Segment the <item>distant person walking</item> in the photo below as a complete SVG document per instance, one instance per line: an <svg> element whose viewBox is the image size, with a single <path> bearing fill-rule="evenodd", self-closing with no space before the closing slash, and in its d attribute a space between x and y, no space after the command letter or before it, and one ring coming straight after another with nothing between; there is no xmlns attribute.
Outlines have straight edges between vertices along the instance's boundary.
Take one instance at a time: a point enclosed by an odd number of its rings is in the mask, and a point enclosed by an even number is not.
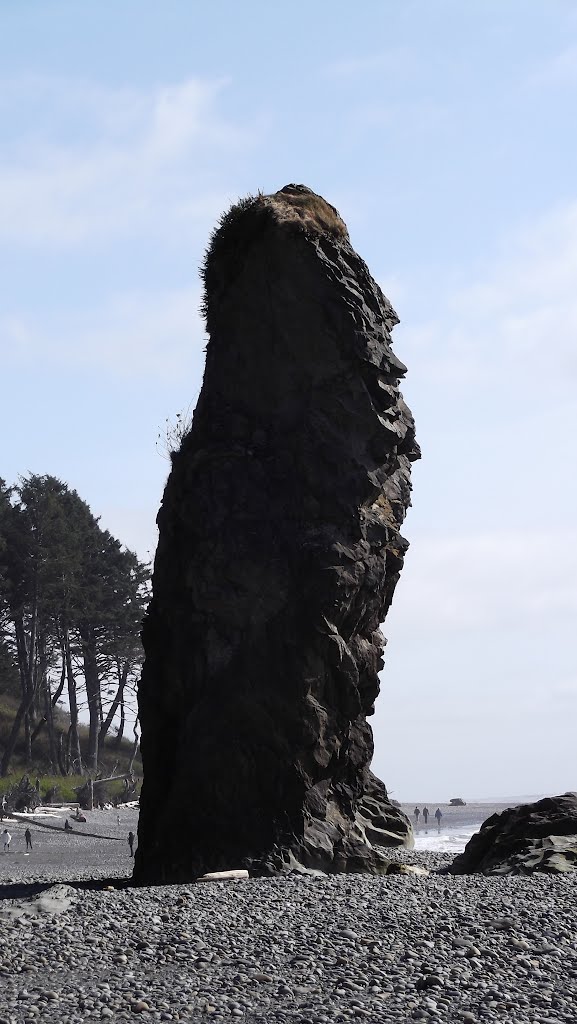
<svg viewBox="0 0 577 1024"><path fill-rule="evenodd" d="M425 806L422 811L423 818L425 825L427 825L429 814L429 812L428 807Z"/></svg>
<svg viewBox="0 0 577 1024"><path fill-rule="evenodd" d="M24 835L25 835L26 845L26 850L30 849L31 851L33 847L32 844L32 836L29 828L26 828Z"/></svg>
<svg viewBox="0 0 577 1024"><path fill-rule="evenodd" d="M8 830L4 828L2 835L3 843L3 847L4 853L9 852L10 845L12 837Z"/></svg>
<svg viewBox="0 0 577 1024"><path fill-rule="evenodd" d="M442 816L442 812L441 812L440 808L437 808L435 812L435 818L437 821L438 828L440 828L440 824Z"/></svg>
<svg viewBox="0 0 577 1024"><path fill-rule="evenodd" d="M420 814L420 810L416 805L413 813L415 819L415 823L418 825L419 818Z"/></svg>
<svg viewBox="0 0 577 1024"><path fill-rule="evenodd" d="M1 822L4 818L6 809L6 799L4 794L2 797L1 803L0 816L0 820Z"/></svg>
<svg viewBox="0 0 577 1024"><path fill-rule="evenodd" d="M121 823L120 819L120 816L117 812L117 823L119 827Z"/></svg>
<svg viewBox="0 0 577 1024"><path fill-rule="evenodd" d="M128 842L130 850L130 856L133 857L134 855L134 849L133 851L135 837L133 832L129 830L128 837Z"/></svg>

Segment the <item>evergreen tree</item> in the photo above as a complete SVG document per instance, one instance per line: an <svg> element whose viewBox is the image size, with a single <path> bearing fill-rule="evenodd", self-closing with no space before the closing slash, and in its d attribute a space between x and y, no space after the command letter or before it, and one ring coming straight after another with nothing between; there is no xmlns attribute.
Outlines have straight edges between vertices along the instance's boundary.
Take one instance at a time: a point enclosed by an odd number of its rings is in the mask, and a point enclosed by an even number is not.
<svg viewBox="0 0 577 1024"><path fill-rule="evenodd" d="M53 766L57 760L61 771L83 770L78 732L80 676L85 680L89 720L88 768L97 771L99 744L103 742L118 712L123 723L126 689L138 670L141 656L139 633L147 595L149 569L107 532L100 528L88 505L62 481L50 476L29 475L13 491L0 483L0 624L5 621L5 629L0 635L0 655L3 641L8 652L13 649L20 679L20 702L2 758L0 770L5 775L23 724L26 759L31 762L33 743L43 729L47 730L50 756ZM56 732L54 713L66 685L71 724L64 744ZM114 685L114 697L104 713L102 686Z"/></svg>
<svg viewBox="0 0 577 1024"><path fill-rule="evenodd" d="M16 658L9 602L9 592L10 586L7 559L8 555L7 536L10 531L9 524L12 518L11 489L6 484L4 480L0 478L0 694L6 694L12 697L17 697L20 692L20 680Z"/></svg>
<svg viewBox="0 0 577 1024"><path fill-rule="evenodd" d="M126 706L130 696L133 700L130 710L135 715L135 684L140 672L142 660L142 647L140 637L141 624L149 598L150 576L150 567L140 562L135 554L127 549L122 549L117 541L109 537L106 556L108 570L105 580L105 598L108 613L101 616L103 627L100 638L100 654L104 670L103 675L111 698L100 728L99 743L103 743L118 712L120 721L115 744L120 745L124 732Z"/></svg>

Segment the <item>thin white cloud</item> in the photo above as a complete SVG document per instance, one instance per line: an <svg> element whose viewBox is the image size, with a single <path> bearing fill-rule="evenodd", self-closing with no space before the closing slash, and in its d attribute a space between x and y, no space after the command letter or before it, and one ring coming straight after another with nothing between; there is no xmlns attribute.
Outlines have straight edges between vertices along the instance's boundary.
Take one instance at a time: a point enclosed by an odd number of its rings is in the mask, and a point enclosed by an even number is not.
<svg viewBox="0 0 577 1024"><path fill-rule="evenodd" d="M137 554L142 561L152 562L157 544L158 532L155 521L157 506L160 502L164 483L170 468L170 464L158 458L157 463L150 474L157 486L156 502L144 508L142 503L118 505L111 501L103 501L97 513L101 516L101 524Z"/></svg>
<svg viewBox="0 0 577 1024"><path fill-rule="evenodd" d="M425 363L432 380L449 379L477 387L482 383L510 374L536 390L542 388L544 369L549 381L577 376L577 287L577 200L557 208L502 241L500 250L485 275L472 285L455 289L440 305L436 321L406 324L402 328L404 358L411 366Z"/></svg>
<svg viewBox="0 0 577 1024"><path fill-rule="evenodd" d="M372 131L387 130L394 131L396 145L405 140L412 140L442 133L451 124L451 115L449 107L429 97L420 97L414 100L363 102L362 106L353 107L348 115L348 121L353 137Z"/></svg>
<svg viewBox="0 0 577 1024"><path fill-rule="evenodd" d="M531 75L529 79L529 86L541 88L548 86L559 87L577 83L577 45L572 45L567 47L542 63Z"/></svg>
<svg viewBox="0 0 577 1024"><path fill-rule="evenodd" d="M229 123L220 113L219 100L227 82L192 79L148 93L125 90L114 91L68 81L4 83L4 103L7 94L22 104L26 116L19 135L7 152L0 174L0 243L73 245L83 241L173 227L174 221L183 217L212 216L222 197L207 182L211 175L204 175L216 153L231 154L250 142L252 133ZM39 131L34 100L37 105L48 87L52 129Z"/></svg>
<svg viewBox="0 0 577 1024"><path fill-rule="evenodd" d="M562 679L556 683L552 690L552 698L557 702L577 707L577 677Z"/></svg>
<svg viewBox="0 0 577 1024"><path fill-rule="evenodd" d="M577 200L547 212L533 223L501 241L501 248L491 272L483 281L459 292L452 305L456 311L470 312L473 304L488 316L510 316L512 312L518 312L522 306L527 306L531 312L543 306L555 306L560 302L565 305L568 298L575 294L574 287L577 269Z"/></svg>
<svg viewBox="0 0 577 1024"><path fill-rule="evenodd" d="M322 68L322 73L324 77L348 79L376 74L380 76L387 75L392 75L397 78L413 74L418 68L417 53L407 47L397 47L371 54L357 56L345 57L331 62Z"/></svg>
<svg viewBox="0 0 577 1024"><path fill-rule="evenodd" d="M384 294L389 300L395 309L399 308L406 296L406 286L399 274L390 274L385 277L377 277L377 282Z"/></svg>
<svg viewBox="0 0 577 1024"><path fill-rule="evenodd" d="M508 530L456 536L420 536L413 543L404 569L400 591L398 625L402 629L405 622L414 634L415 622L422 632L476 630L499 631L520 625L532 630L547 622L573 621L577 615L577 529L558 530L552 535L546 530Z"/></svg>
<svg viewBox="0 0 577 1024"><path fill-rule="evenodd" d="M193 361L200 380L205 340L203 326L199 313L200 289L196 287L160 291L155 293L133 292L112 296L105 307L70 313L59 311L52 315L44 314L41 320L30 315L9 316L0 321L0 347L6 367L13 364L33 366L36 370L45 363L52 369L59 364L68 368L90 368L102 374L177 379Z"/></svg>

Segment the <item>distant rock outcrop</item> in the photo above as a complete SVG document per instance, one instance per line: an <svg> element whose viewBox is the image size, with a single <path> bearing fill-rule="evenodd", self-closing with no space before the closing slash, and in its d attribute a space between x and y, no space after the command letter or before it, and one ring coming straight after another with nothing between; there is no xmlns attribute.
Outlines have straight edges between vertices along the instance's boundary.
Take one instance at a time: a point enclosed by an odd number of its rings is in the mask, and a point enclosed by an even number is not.
<svg viewBox="0 0 577 1024"><path fill-rule="evenodd" d="M144 773L135 879L140 882L185 881L209 871L246 867L255 875L298 869L385 872L390 864L378 846L411 842L411 823L389 802L385 787L369 771L374 746L367 716L373 713L384 641L379 628L390 606L407 546L399 531L410 501L410 461L419 457L412 417L397 387L405 368L392 352L390 332L399 319L350 243L346 227L335 209L304 186L290 185L273 195L246 199L228 211L214 235L205 263L205 311L209 335L204 382L191 429L174 456L158 519L160 535L153 580L153 599L142 631L146 657L139 695Z"/></svg>
<svg viewBox="0 0 577 1024"><path fill-rule="evenodd" d="M504 874L523 874L539 871L558 873L577 869L577 793L570 792L563 795L545 798L533 803L510 808L493 815L483 823L479 832L472 837L462 854L456 857L449 869L454 874L482 873L487 875Z"/></svg>

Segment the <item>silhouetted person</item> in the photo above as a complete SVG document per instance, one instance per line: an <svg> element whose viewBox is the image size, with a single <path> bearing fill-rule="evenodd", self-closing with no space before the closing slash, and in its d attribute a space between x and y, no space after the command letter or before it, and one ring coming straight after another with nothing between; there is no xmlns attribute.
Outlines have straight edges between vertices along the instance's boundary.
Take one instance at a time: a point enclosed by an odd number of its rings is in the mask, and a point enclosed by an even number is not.
<svg viewBox="0 0 577 1024"><path fill-rule="evenodd" d="M442 813L440 809L441 808L437 808L435 812L435 818L437 821L438 828L440 829L440 824L442 816Z"/></svg>
<svg viewBox="0 0 577 1024"><path fill-rule="evenodd" d="M423 819L426 826L428 821L429 812L428 808L425 806L422 811Z"/></svg>
<svg viewBox="0 0 577 1024"><path fill-rule="evenodd" d="M2 835L4 853L9 852L10 845L12 837L8 830L4 828Z"/></svg>
<svg viewBox="0 0 577 1024"><path fill-rule="evenodd" d="M32 836L29 828L26 828L24 835L25 835L26 845L26 850L29 850L28 849L32 850Z"/></svg>
<svg viewBox="0 0 577 1024"><path fill-rule="evenodd" d="M133 847L134 845L134 841L135 837L133 832L129 830L128 837L128 842L130 850L130 856L133 857L134 855Z"/></svg>
<svg viewBox="0 0 577 1024"><path fill-rule="evenodd" d="M418 822L420 814L420 809L416 806L413 813L414 813L415 823L418 824Z"/></svg>
<svg viewBox="0 0 577 1024"><path fill-rule="evenodd" d="M72 831L73 829L68 819L65 820L64 830L67 831Z"/></svg>

